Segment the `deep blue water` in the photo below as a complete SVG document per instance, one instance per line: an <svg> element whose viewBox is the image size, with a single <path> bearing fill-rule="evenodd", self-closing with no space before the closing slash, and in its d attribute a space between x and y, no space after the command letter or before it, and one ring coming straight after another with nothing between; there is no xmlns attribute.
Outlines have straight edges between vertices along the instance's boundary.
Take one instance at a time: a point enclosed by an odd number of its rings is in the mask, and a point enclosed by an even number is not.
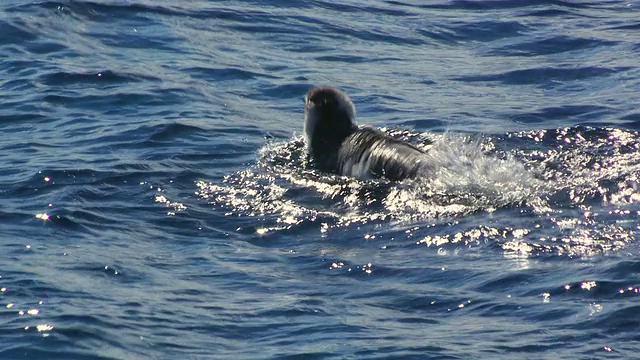
<svg viewBox="0 0 640 360"><path fill-rule="evenodd" d="M555 359L627 359L637 357L640 338L640 2L634 1L204 1L132 0L59 1L2 0L0 4L0 359L250 359L276 358ZM363 181L319 173L306 163L301 139L303 94L317 85L335 85L352 96L359 119L424 148L432 140L429 156L435 170L429 177L398 183L376 180Z"/></svg>

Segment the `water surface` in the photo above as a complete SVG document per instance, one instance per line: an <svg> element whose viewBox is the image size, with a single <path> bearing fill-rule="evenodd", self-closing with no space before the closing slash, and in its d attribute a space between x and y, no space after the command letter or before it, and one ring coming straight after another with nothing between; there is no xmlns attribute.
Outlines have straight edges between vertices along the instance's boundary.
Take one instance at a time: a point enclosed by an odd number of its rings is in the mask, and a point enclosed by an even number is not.
<svg viewBox="0 0 640 360"><path fill-rule="evenodd" d="M0 235L0 357L4 359L192 359L259 358L574 359L633 358L637 352L638 332L640 173L640 67L640 3L636 1L388 1L359 2L351 1L7 1L0 4ZM312 86L335 85L352 96L360 123L379 127L394 136L427 148L434 173L412 181L359 180L320 173L306 162L302 140L302 97Z"/></svg>

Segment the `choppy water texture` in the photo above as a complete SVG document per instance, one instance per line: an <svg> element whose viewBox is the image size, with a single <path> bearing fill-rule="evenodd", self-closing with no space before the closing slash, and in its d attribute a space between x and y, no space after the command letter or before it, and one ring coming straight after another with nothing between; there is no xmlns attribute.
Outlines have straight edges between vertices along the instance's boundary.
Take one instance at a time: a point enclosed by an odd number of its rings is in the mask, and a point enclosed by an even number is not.
<svg viewBox="0 0 640 360"><path fill-rule="evenodd" d="M191 1L145 0L45 1L3 0L0 5L0 276L0 359L209 359L240 358L595 359L636 357L640 340L639 277L640 151L640 1ZM318 172L306 161L302 139L302 97L311 86L336 85L352 96L360 123L381 127L391 135L429 149L430 176L398 183L381 180L357 180Z"/></svg>

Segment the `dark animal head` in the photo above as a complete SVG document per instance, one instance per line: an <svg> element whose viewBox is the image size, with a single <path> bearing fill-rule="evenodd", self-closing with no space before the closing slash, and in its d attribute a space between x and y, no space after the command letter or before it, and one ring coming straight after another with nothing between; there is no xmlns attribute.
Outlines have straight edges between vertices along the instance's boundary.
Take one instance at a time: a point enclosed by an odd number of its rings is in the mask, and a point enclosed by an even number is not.
<svg viewBox="0 0 640 360"><path fill-rule="evenodd" d="M333 87L323 86L325 87L314 88L309 91L305 97L305 115L304 134L307 147L312 155L319 155L322 153L336 152L343 140L357 129L355 117L355 107L347 95L341 91Z"/></svg>

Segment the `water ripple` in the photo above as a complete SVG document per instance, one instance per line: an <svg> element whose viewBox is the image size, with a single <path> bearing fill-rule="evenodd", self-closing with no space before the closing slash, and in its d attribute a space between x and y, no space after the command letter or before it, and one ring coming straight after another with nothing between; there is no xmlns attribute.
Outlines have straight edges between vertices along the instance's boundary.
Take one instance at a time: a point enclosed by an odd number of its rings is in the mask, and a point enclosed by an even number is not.
<svg viewBox="0 0 640 360"><path fill-rule="evenodd" d="M435 1L394 0L363 3L350 0L208 2L71 0L49 1L0 1L0 131L0 252L0 358L94 359L224 358L633 358L637 351L636 303L640 288L636 258L640 207L639 69L638 2L545 0ZM336 85L349 93L358 109L358 120L429 151L433 172L415 181L358 180L319 172L309 163L301 137L303 96L312 86Z"/></svg>
<svg viewBox="0 0 640 360"><path fill-rule="evenodd" d="M587 79L596 77L609 76L621 72L627 71L631 68L614 68L592 67L570 68L554 68L544 67L542 68L535 68L519 70L515 70L499 74L469 76L454 78L456 80L470 82L493 82L495 81L510 85L517 85L540 84L548 85L550 81L564 82Z"/></svg>

